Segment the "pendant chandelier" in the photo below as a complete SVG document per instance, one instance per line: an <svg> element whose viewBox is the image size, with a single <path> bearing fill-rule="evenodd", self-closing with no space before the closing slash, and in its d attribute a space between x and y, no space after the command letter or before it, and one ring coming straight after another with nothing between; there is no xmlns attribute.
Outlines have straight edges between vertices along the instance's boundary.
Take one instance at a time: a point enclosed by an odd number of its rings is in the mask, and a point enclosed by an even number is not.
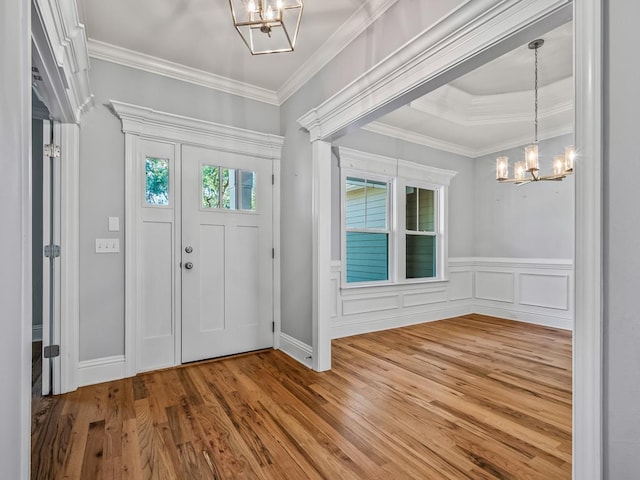
<svg viewBox="0 0 640 480"><path fill-rule="evenodd" d="M297 37L303 8L303 0L229 0L234 25L243 40L253 55L287 52L293 51Z"/></svg>
<svg viewBox="0 0 640 480"><path fill-rule="evenodd" d="M535 54L535 71L534 90L535 94L534 111L534 142L525 148L525 159L514 164L514 177L509 179L509 166L508 157L504 156L497 157L496 162L496 179L502 183L513 183L520 185L540 181L560 181L568 175L573 173L575 158L575 149L572 145L565 148L564 154L556 155L553 160L552 169L553 174L544 176L539 175L538 138L538 50L544 43L544 39L538 39L528 43L528 48L534 50Z"/></svg>

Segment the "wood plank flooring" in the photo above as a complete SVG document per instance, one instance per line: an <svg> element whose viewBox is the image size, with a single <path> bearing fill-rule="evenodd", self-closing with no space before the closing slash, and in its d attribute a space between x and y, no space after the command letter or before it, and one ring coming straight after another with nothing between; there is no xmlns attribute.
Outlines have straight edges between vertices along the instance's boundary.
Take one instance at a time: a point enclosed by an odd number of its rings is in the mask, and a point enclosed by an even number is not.
<svg viewBox="0 0 640 480"><path fill-rule="evenodd" d="M333 370L319 374L308 370L279 351L268 351L182 367L89 387L56 398L33 398L32 479L380 479L571 479L571 334L564 331L476 315L462 317L333 341Z"/></svg>

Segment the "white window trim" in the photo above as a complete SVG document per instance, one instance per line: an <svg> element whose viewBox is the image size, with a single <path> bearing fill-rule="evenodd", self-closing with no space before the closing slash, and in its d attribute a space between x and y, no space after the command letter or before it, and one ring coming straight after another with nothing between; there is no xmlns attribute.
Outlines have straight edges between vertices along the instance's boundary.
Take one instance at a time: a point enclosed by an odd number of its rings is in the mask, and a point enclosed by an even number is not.
<svg viewBox="0 0 640 480"><path fill-rule="evenodd" d="M367 179L386 182L389 186L387 211L389 234L389 256L388 279L384 281L347 283L346 275L342 275L341 288L346 290L363 288L396 286L443 282L448 281L448 269L447 265L448 251L448 188L451 180L458 172L442 169L404 160L368 153L340 146L340 164L341 180L340 187L341 209L341 257L346 270L346 202L345 187L347 177L362 177ZM436 231L437 246L436 277L413 279L405 279L405 249L404 238L406 231L405 218L397 212L404 212L406 206L404 192L407 185L436 191L437 226Z"/></svg>

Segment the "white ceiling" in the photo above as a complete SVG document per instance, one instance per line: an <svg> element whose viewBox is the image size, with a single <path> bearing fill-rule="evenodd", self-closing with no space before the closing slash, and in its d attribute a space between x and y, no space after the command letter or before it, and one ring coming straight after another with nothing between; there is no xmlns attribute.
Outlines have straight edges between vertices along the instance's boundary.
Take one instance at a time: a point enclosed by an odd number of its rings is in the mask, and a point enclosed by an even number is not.
<svg viewBox="0 0 640 480"><path fill-rule="evenodd" d="M91 56L151 71L279 105L397 0L305 0L299 36L295 52L252 57L234 29L227 0L78 0L80 16L86 28ZM474 157L531 141L533 126L533 53L524 45L406 106L381 118L366 129ZM572 60L572 26L568 24L544 35L545 45L539 50L540 70L540 138L571 132L573 119Z"/></svg>

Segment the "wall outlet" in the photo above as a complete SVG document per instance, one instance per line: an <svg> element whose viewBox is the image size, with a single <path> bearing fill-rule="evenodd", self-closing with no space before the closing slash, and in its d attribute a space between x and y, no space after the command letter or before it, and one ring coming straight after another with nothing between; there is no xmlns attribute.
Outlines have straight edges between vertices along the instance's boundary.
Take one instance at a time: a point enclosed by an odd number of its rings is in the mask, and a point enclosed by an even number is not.
<svg viewBox="0 0 640 480"><path fill-rule="evenodd" d="M120 244L119 239L115 238L109 238L107 239L96 239L96 250L95 248L96 253L120 253Z"/></svg>

